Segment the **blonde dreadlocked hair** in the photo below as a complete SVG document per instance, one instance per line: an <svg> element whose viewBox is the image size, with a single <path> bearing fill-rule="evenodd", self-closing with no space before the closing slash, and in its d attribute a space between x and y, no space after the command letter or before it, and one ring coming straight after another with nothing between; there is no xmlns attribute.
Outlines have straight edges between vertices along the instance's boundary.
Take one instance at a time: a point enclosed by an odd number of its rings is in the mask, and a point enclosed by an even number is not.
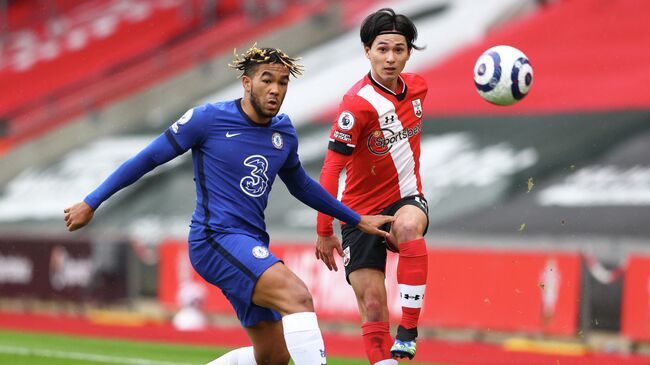
<svg viewBox="0 0 650 365"><path fill-rule="evenodd" d="M257 44L254 44L248 51L240 55L237 54L236 49L234 51L234 60L227 66L242 71L241 75L238 77L247 76L251 76L251 72L257 65L267 63L277 63L286 66L292 76L296 77L303 74L304 66L295 62L302 58L292 58L282 51L275 48L257 48Z"/></svg>

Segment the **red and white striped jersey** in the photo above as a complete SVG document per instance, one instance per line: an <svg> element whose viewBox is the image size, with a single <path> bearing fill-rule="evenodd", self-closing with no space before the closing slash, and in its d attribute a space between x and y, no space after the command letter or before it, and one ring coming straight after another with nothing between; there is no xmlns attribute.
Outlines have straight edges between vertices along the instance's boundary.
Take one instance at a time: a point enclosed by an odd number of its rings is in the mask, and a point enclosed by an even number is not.
<svg viewBox="0 0 650 365"><path fill-rule="evenodd" d="M400 75L402 91L398 94L388 89L373 79L370 73L352 87L344 96L339 108L338 115L332 126L328 149L348 156L345 165L347 176L342 198L342 202L361 214L376 214L403 197L422 194L422 185L419 171L420 145L422 126L423 104L427 91L427 85L423 78L415 74L404 73Z"/></svg>

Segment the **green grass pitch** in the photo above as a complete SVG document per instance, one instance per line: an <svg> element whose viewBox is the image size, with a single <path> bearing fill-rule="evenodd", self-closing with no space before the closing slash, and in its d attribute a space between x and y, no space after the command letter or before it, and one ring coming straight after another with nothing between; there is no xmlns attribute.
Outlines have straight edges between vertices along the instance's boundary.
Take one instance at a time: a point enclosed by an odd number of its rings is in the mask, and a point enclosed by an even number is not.
<svg viewBox="0 0 650 365"><path fill-rule="evenodd" d="M86 338L74 336L34 333L21 333L13 331L0 331L0 364L23 365L105 365L109 364L128 365L199 365L206 364L230 349L220 348L162 343L130 341L99 338ZM356 365L369 364L365 359L349 359L328 356L328 365ZM434 365L407 361L408 365Z"/></svg>

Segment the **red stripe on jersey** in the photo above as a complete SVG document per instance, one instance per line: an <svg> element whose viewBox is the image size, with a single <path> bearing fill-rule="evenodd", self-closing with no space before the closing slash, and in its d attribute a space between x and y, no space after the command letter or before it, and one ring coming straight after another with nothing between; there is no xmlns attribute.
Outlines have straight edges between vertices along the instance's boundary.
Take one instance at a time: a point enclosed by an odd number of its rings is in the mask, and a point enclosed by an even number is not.
<svg viewBox="0 0 650 365"><path fill-rule="evenodd" d="M330 149L340 153L352 155L346 165L346 184L342 199L344 203L361 214L377 214L391 204L406 196L422 194L422 188L419 170L422 106L427 90L425 80L416 74L401 74L401 80L405 86L403 94L396 94L377 83L368 75L354 85L344 96L330 134Z"/></svg>

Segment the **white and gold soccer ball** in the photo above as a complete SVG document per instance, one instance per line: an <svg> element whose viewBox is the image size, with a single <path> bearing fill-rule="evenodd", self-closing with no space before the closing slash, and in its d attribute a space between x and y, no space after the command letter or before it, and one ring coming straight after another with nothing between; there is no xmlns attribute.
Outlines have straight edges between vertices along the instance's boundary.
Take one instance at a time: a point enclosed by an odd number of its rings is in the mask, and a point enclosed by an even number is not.
<svg viewBox="0 0 650 365"><path fill-rule="evenodd" d="M515 104L526 96L529 92L533 83L533 69L526 55L518 49L507 45L499 45L486 50L478 59L474 67L474 80L476 89L481 97L491 103L503 106Z"/></svg>

